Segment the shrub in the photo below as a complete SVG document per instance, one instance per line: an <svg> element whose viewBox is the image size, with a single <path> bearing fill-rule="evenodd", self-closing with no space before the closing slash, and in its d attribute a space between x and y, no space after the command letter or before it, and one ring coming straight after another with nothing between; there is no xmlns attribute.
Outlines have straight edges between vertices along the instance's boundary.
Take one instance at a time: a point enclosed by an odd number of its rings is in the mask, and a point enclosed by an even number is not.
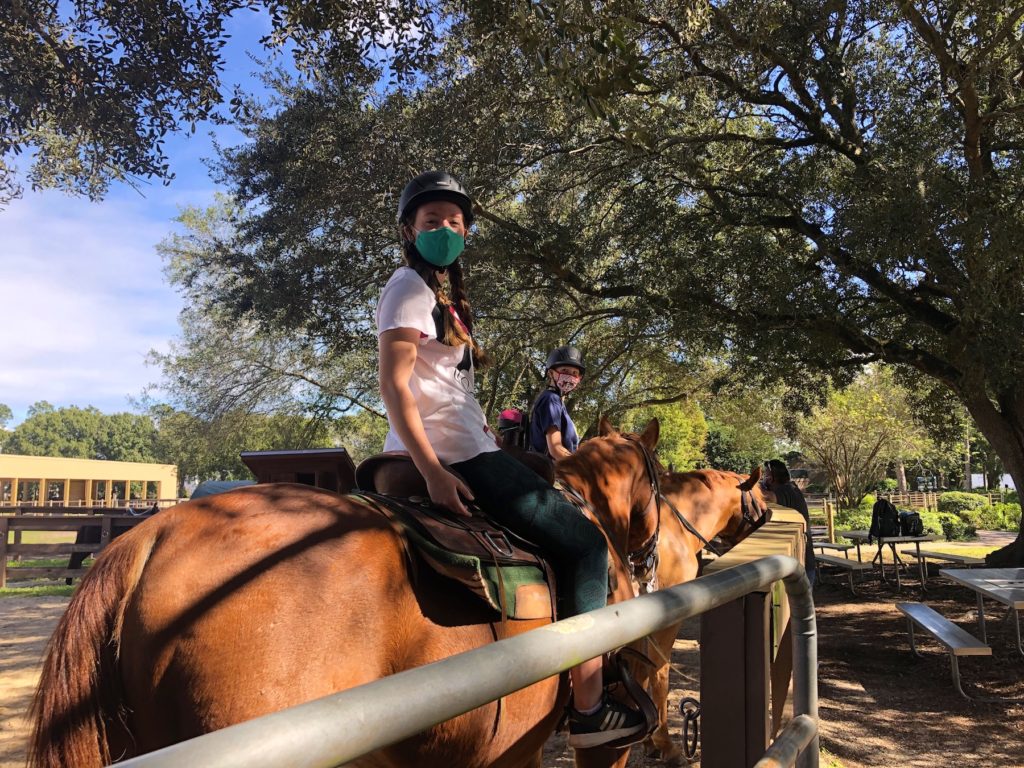
<svg viewBox="0 0 1024 768"><path fill-rule="evenodd" d="M942 532L947 541L973 539L976 535L976 529L974 525L959 515L941 512L937 514L940 519Z"/></svg>
<svg viewBox="0 0 1024 768"><path fill-rule="evenodd" d="M926 534L942 535L944 532L942 523L943 513L920 510L919 511Z"/></svg>
<svg viewBox="0 0 1024 768"><path fill-rule="evenodd" d="M992 512L992 507L986 506L978 509L967 509L958 513L959 518L976 529L991 529L994 516Z"/></svg>
<svg viewBox="0 0 1024 768"><path fill-rule="evenodd" d="M877 489L879 493L889 494L895 492L898 488L898 481L892 478L885 478L878 484Z"/></svg>
<svg viewBox="0 0 1024 768"><path fill-rule="evenodd" d="M835 514L835 525L837 529L850 530L869 530L871 523L871 514L870 509L865 513L859 509L849 510L844 510L840 509Z"/></svg>
<svg viewBox="0 0 1024 768"><path fill-rule="evenodd" d="M970 520L960 515L942 512L920 511L923 525L926 533L944 536L947 541L962 540L969 540L976 536L977 526ZM968 516L975 514L968 512Z"/></svg>
<svg viewBox="0 0 1024 768"><path fill-rule="evenodd" d="M992 530L1015 531L1019 530L1022 512L1020 503L997 503L991 507L991 525L987 521L984 528Z"/></svg>
<svg viewBox="0 0 1024 768"><path fill-rule="evenodd" d="M988 501L986 497L976 494L961 492L951 491L940 494L938 501L938 508L940 512L956 514L968 510L977 510L988 505Z"/></svg>
<svg viewBox="0 0 1024 768"><path fill-rule="evenodd" d="M1003 497L1005 503L1009 503L1016 504L1020 505L1020 500L1019 493L1011 490L1006 492Z"/></svg>
<svg viewBox="0 0 1024 768"><path fill-rule="evenodd" d="M876 496L872 494L868 494L862 499L857 508L857 511L861 513L871 514L873 507L877 500Z"/></svg>

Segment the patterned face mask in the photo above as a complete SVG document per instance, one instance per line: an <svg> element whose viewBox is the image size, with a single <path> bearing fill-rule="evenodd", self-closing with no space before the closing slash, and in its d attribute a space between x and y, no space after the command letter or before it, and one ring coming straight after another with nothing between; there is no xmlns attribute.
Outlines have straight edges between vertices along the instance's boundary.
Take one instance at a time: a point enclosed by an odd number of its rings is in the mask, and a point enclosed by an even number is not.
<svg viewBox="0 0 1024 768"><path fill-rule="evenodd" d="M554 384L563 396L568 394L576 388L580 382L581 376L577 373L553 372L553 380Z"/></svg>

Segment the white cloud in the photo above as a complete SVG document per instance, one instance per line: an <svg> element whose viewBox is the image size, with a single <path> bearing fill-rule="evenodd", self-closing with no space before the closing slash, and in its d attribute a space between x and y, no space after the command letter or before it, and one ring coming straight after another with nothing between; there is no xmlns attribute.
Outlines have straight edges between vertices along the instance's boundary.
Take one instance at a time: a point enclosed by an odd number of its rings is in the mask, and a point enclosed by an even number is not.
<svg viewBox="0 0 1024 768"><path fill-rule="evenodd" d="M145 385L157 379L157 372L143 363L150 349L166 350L168 342L176 333L181 300L164 282L161 259L153 247L173 229L169 208L158 199L143 199L134 193L114 194L102 203L92 203L51 192L27 195L0 213L0 401L11 407L18 422L27 407L40 399L58 405L93 405L107 412L127 409L127 397L139 394Z"/></svg>

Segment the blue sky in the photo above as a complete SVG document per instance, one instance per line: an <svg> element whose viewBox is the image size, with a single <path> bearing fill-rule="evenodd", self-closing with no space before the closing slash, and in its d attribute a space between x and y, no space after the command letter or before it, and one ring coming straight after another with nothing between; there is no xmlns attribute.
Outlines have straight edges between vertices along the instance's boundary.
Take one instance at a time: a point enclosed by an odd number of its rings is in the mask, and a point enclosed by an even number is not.
<svg viewBox="0 0 1024 768"><path fill-rule="evenodd" d="M173 220L183 206L209 204L217 190L201 160L214 155L209 134L214 129L221 144L235 144L241 138L232 128L204 125L193 135L170 136L166 149L175 178L167 187L158 182L142 185L142 195L126 185L113 186L104 201L93 203L54 191L26 194L0 212L0 293L4 310L0 326L0 400L14 411L13 426L22 421L30 404L44 399L56 406L94 406L107 413L131 410L130 398L139 396L146 385L159 382L159 372L144 363L150 349L165 351L177 331L177 316L183 302L165 283L155 245L176 229ZM259 38L269 30L268 16L247 11L236 14L226 25L232 36L225 49L224 94L237 82L251 92L264 90L251 74L255 67L245 50L260 53Z"/></svg>

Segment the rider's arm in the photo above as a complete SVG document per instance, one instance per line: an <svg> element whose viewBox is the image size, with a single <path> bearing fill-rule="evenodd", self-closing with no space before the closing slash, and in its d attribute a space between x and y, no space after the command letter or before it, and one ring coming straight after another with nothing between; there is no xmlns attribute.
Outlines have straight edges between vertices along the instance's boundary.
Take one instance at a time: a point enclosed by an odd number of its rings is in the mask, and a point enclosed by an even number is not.
<svg viewBox="0 0 1024 768"><path fill-rule="evenodd" d="M545 433L546 443L549 455L556 460L570 456L571 452L563 446L561 432L557 426L552 425L548 427Z"/></svg>
<svg viewBox="0 0 1024 768"><path fill-rule="evenodd" d="M427 438L409 383L417 357L420 332L410 328L395 328L382 333L379 338L380 392L393 427L427 484L431 499L436 503L461 514L469 514L459 497L459 493L472 501L472 493L465 485L443 467Z"/></svg>

